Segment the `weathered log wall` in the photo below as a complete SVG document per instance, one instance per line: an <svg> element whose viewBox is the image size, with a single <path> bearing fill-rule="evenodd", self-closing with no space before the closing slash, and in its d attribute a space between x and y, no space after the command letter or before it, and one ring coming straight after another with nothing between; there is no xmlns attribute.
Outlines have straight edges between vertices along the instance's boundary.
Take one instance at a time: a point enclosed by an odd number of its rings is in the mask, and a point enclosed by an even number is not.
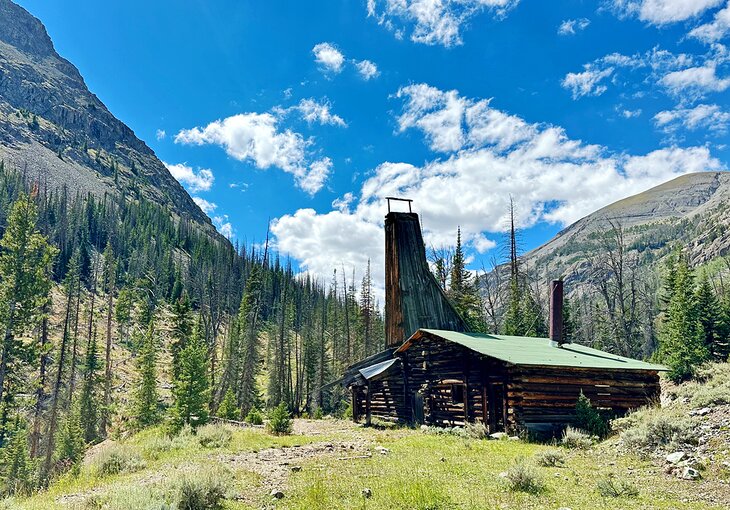
<svg viewBox="0 0 730 510"><path fill-rule="evenodd" d="M658 372L638 370L611 370L525 366L510 367L510 379L507 385L507 396L511 425L524 427L540 432L548 432L557 430L572 422L578 397L581 392L590 399L593 406L616 415L623 415L630 410L658 402L660 393Z"/></svg>

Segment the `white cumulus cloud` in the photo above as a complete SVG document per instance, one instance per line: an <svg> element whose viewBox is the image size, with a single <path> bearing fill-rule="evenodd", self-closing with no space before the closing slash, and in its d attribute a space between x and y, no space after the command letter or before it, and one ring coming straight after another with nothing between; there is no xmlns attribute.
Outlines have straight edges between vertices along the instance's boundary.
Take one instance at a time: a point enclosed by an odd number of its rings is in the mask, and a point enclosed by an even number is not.
<svg viewBox="0 0 730 510"><path fill-rule="evenodd" d="M684 96L690 99L697 99L703 97L710 92L720 92L726 90L730 85L730 77L721 78L717 76L716 67L711 62L703 66L693 67L669 73L664 76L660 81L668 90L672 94L676 96Z"/></svg>
<svg viewBox="0 0 730 510"><path fill-rule="evenodd" d="M376 64L369 60L362 60L355 63L358 72L363 79L367 81L371 79L375 78L380 74Z"/></svg>
<svg viewBox="0 0 730 510"><path fill-rule="evenodd" d="M275 167L293 175L298 186L309 194L313 194L320 190L329 172L331 161L327 164L323 164L323 160L312 161L308 149L312 141L289 129L278 129L279 118L271 113L243 113L212 122L206 126L181 130L175 137L175 143L198 145L213 144L223 147L227 154L237 160L250 162L260 169Z"/></svg>
<svg viewBox="0 0 730 510"><path fill-rule="evenodd" d="M710 43L718 41L730 33L730 0L724 8L718 11L714 14L713 20L709 22L696 27L690 31L689 35L707 43Z"/></svg>
<svg viewBox="0 0 730 510"><path fill-rule="evenodd" d="M613 0L612 4L615 11L621 16L636 17L650 24L662 25L684 21L697 16L708 10L721 4L725 0Z"/></svg>
<svg viewBox="0 0 730 510"><path fill-rule="evenodd" d="M395 95L404 102L398 121L400 131L413 130L423 133L426 143L443 156L419 166L404 162L382 162L362 185L357 195L347 195L333 203L333 210L326 212L303 209L276 219L271 227L279 249L299 260L303 268L326 278L335 267L363 267L371 258L377 285L382 289L383 237L382 226L386 196L405 196L414 200L414 208L421 216L426 244L430 246L453 245L457 226L461 225L462 239L470 249L483 252L494 246L495 233L505 230L510 197L515 197L519 226L528 227L542 221L566 225L611 202L642 191L684 173L706 170L721 170L723 166L706 147L664 147L646 154L628 155L570 138L559 126L532 123L493 107L490 100L466 98L455 91L444 91L425 84L415 84L403 88Z"/></svg>
<svg viewBox="0 0 730 510"><path fill-rule="evenodd" d="M184 163L172 164L164 162L163 163L174 178L192 192L206 191L210 190L214 181L214 177L213 172L209 169L199 169L197 174L192 167Z"/></svg>
<svg viewBox="0 0 730 510"><path fill-rule="evenodd" d="M341 72L345 61L344 55L332 43L324 42L314 46L312 50L315 56L315 61L326 71L336 74Z"/></svg>
<svg viewBox="0 0 730 510"><path fill-rule="evenodd" d="M199 206L202 211L208 215L217 209L217 204L206 200L202 198L197 196L193 196L192 198L195 203Z"/></svg>

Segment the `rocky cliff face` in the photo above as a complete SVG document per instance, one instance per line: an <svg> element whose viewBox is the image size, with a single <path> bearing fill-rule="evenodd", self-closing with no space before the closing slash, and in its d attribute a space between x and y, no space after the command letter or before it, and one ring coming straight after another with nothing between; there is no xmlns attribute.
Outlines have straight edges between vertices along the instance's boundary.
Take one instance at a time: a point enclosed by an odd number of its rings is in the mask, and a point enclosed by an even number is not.
<svg viewBox="0 0 730 510"><path fill-rule="evenodd" d="M605 207L567 227L547 243L524 255L523 262L528 268L540 268L540 273L552 278L562 276L569 282L582 279L591 259L599 248L600 235L619 225L624 233L625 243L631 251L640 253L642 262L649 266L659 261L677 245L687 248L692 262L697 265L730 252L730 172L703 172L684 175L644 192L627 198Z"/></svg>
<svg viewBox="0 0 730 510"><path fill-rule="evenodd" d="M65 186L72 192L93 193L97 195L111 193L128 197L142 196L167 207L178 216L190 218L212 233L214 229L209 220L146 144L134 135L132 130L116 118L95 95L90 92L78 70L69 62L58 55L42 23L21 7L8 0L0 0L0 160L44 184L54 188Z"/></svg>

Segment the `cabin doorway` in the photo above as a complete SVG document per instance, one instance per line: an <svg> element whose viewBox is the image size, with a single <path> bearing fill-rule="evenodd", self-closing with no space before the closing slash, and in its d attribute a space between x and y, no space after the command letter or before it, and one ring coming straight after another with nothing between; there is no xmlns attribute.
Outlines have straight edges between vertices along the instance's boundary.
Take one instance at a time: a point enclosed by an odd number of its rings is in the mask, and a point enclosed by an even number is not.
<svg viewBox="0 0 730 510"><path fill-rule="evenodd" d="M487 415L484 419L490 433L505 431L505 387L503 382L488 382L485 388L486 405Z"/></svg>
<svg viewBox="0 0 730 510"><path fill-rule="evenodd" d="M413 420L416 425L424 424L424 400L422 392L415 392L413 395Z"/></svg>

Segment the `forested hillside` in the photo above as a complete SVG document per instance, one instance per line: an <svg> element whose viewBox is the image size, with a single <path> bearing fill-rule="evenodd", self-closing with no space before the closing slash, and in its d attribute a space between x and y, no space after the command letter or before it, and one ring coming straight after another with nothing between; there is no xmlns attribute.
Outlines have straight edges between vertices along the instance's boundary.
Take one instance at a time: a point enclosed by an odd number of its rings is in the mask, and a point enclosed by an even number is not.
<svg viewBox="0 0 730 510"><path fill-rule="evenodd" d="M123 201L108 195L101 199L49 190L0 166L0 198L3 254L0 263L3 320L7 327L2 348L0 438L2 444L29 435L26 463L39 463L40 484L79 461L85 447L110 435L165 422L172 427L206 422L208 413L216 414L223 399L225 418L242 419L257 408L284 405L292 414L343 409L339 396L326 397L318 390L349 363L383 347L382 324L376 304L372 300L368 272L362 287L341 271L334 271L332 282L317 282L308 275L298 275L265 246L234 248L222 239L214 239L190 221L174 221L164 208L147 200Z"/></svg>

